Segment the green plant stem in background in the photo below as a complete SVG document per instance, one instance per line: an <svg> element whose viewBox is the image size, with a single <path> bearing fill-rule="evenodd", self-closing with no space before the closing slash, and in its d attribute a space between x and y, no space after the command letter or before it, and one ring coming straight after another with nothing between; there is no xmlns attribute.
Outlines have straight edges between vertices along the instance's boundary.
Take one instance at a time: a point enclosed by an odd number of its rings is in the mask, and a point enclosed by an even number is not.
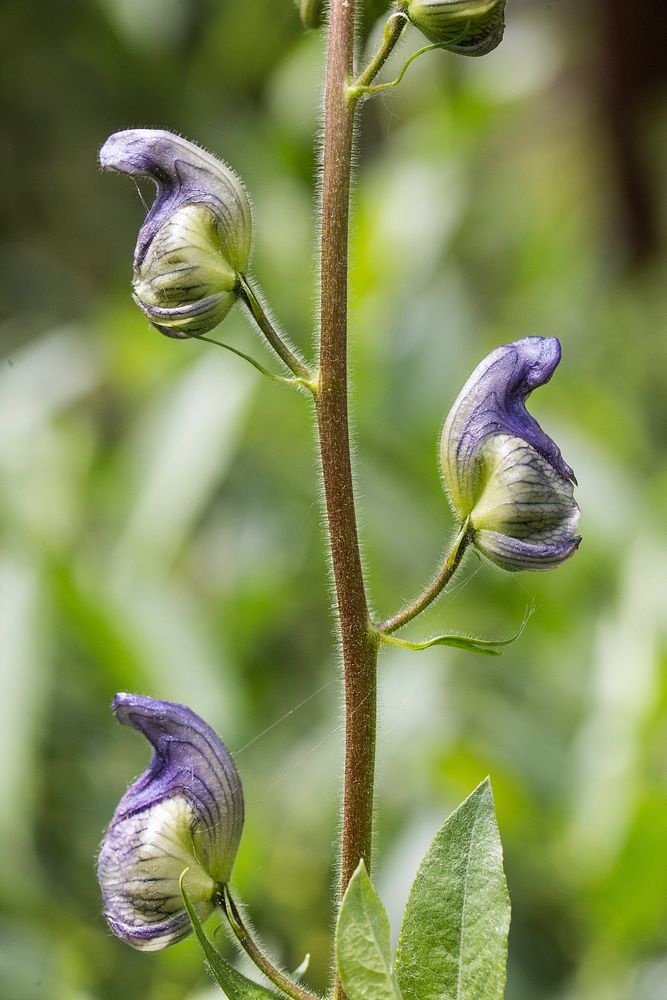
<svg viewBox="0 0 667 1000"><path fill-rule="evenodd" d="M371 636L357 529L349 437L347 344L348 228L355 103L348 98L348 84L352 73L356 3L352 0L332 0L329 20L324 114L320 260L321 272L319 385L317 397L317 415L326 512L335 588L344 677L345 746L343 802L339 866L339 898L362 858L370 870L375 762L377 681L377 646ZM334 988L335 1000L344 996L338 980Z"/></svg>
<svg viewBox="0 0 667 1000"><path fill-rule="evenodd" d="M316 996L300 986L292 980L271 962L256 943L244 922L227 886L223 888L221 901L231 928L241 946L253 962L263 973L266 977L284 993L295 1000L320 1000Z"/></svg>
<svg viewBox="0 0 667 1000"><path fill-rule="evenodd" d="M465 553L470 539L468 520L462 526L445 558L441 569L436 577L423 593L394 616L376 626L377 631L389 635L403 627L413 620L421 613L440 595L451 579L458 568Z"/></svg>

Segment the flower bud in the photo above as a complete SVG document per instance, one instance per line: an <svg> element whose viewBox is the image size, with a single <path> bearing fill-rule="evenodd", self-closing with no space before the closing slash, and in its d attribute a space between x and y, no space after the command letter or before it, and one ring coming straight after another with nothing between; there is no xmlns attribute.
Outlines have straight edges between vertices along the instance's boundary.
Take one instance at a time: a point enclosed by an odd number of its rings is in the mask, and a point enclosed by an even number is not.
<svg viewBox="0 0 667 1000"><path fill-rule="evenodd" d="M506 570L545 570L557 565L573 554L582 539L575 534L580 511L573 497L574 472L563 460L559 449L527 411L524 403L532 390L548 382L561 358L560 344L556 338L528 337L494 350L473 372L447 417L441 440L441 464L448 494L461 524L467 520L474 543L485 556Z"/></svg>
<svg viewBox="0 0 667 1000"><path fill-rule="evenodd" d="M460 55L480 56L487 54L500 44L504 31L505 0L405 0L399 4L399 10L403 11L414 25L432 42Z"/></svg>
<svg viewBox="0 0 667 1000"><path fill-rule="evenodd" d="M147 951L159 950L185 937L192 927L183 903L178 880L186 869L185 887L201 921L207 918L223 885L228 882L242 831L244 810L241 782L229 752L211 728L187 707L136 695L118 693L112 706L119 721L140 731L151 742L154 752L148 768L127 790L116 809L102 843L98 863L98 878L103 895L105 917L113 933L136 949Z"/></svg>
<svg viewBox="0 0 667 1000"><path fill-rule="evenodd" d="M221 322L236 300L240 278L247 271L251 250L252 223L250 206L243 184L228 166L192 143L165 131L139 129L119 132L109 137L99 153L102 168L151 178L156 184L157 196L140 230L134 254L133 291L135 300L153 325L168 336L177 337L197 336L208 332Z"/></svg>

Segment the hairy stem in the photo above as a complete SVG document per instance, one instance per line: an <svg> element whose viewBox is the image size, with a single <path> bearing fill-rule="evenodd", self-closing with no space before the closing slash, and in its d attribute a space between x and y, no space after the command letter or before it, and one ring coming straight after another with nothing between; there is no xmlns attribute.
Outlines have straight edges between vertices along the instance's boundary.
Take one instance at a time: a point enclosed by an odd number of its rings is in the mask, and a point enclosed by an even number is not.
<svg viewBox="0 0 667 1000"><path fill-rule="evenodd" d="M348 98L347 87L352 74L355 12L355 0L332 0L329 20L324 117L321 223L321 248L320 370L317 409L320 451L344 676L345 748L343 805L339 865L340 897L362 857L370 869L375 765L377 647L371 636L358 539L349 439L347 348L348 228L354 125L354 101ZM336 1000L344 996L338 980L333 990Z"/></svg>
<svg viewBox="0 0 667 1000"><path fill-rule="evenodd" d="M315 377L306 364L300 359L274 327L259 298L250 285L245 277L239 276L239 290L240 296L250 312L259 329L273 350L293 374L302 380L304 384L314 390L315 386Z"/></svg>
<svg viewBox="0 0 667 1000"><path fill-rule="evenodd" d="M284 993L295 1000L319 1000L316 996L303 988L296 983L274 965L257 944L245 924L227 886L225 886L221 895L221 901L231 928L241 946L260 971Z"/></svg>
<svg viewBox="0 0 667 1000"><path fill-rule="evenodd" d="M363 91L375 78L391 54L409 21L406 15L402 13L393 13L385 24L383 38L376 53L367 67L350 88L352 94L357 94Z"/></svg>
<svg viewBox="0 0 667 1000"><path fill-rule="evenodd" d="M354 89L355 94L359 96L372 96L386 91L399 85L411 64L422 55L428 52L443 48L445 46L438 44L430 44L421 48L412 54L406 61L395 79L387 83L371 85L363 83L363 77L355 84Z"/></svg>
<svg viewBox="0 0 667 1000"><path fill-rule="evenodd" d="M375 626L377 631L389 635L398 630L413 620L420 614L440 595L452 578L460 564L469 542L469 525L467 521L463 524L445 558L441 568L435 578L421 594L394 616Z"/></svg>

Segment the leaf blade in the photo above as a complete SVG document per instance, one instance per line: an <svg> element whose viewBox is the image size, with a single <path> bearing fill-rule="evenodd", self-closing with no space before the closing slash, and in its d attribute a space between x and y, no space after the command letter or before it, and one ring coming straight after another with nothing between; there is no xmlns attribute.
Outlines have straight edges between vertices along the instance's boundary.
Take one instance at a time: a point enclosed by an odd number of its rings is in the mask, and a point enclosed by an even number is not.
<svg viewBox="0 0 667 1000"><path fill-rule="evenodd" d="M375 633L380 642L414 651L422 651L437 646L448 646L458 648L481 655L496 656L502 655L503 647L507 647L517 641L522 635L534 611L534 607L532 605L527 611L521 626L515 634L505 639L484 639L457 633L451 633L435 636L427 640L416 642L404 639L379 631Z"/></svg>
<svg viewBox="0 0 667 1000"><path fill-rule="evenodd" d="M468 636L456 634L449 634L441 635L419 642L414 642L389 636L383 636L380 632L381 642L413 651L422 651L437 646L448 646L462 649L482 655L497 656L502 654L498 646L504 644L504 641L499 643L492 640L483 640Z"/></svg>
<svg viewBox="0 0 667 1000"><path fill-rule="evenodd" d="M510 905L502 861L502 850L496 819L490 782L488 777L447 820L434 839L417 873L405 911L396 960L396 977L406 1000L502 1000L505 984Z"/></svg>
<svg viewBox="0 0 667 1000"><path fill-rule="evenodd" d="M373 887L362 859L349 883L341 905L336 928L336 959L338 972L348 1000L403 1000L392 969L389 922L383 906Z"/></svg>

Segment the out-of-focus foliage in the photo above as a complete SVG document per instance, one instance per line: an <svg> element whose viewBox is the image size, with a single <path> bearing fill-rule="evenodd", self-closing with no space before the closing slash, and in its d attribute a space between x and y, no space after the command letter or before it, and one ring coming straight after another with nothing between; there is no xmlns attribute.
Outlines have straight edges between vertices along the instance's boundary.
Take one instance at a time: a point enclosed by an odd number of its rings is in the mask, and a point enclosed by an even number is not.
<svg viewBox="0 0 667 1000"><path fill-rule="evenodd" d="M256 223L255 273L294 340L309 346L314 309L312 136L318 130L322 38L302 33L292 0L80 0L37 7L10 0L2 5L2 179L0 431L0 838L0 995L16 1000L201 1000L214 996L192 939L156 956L136 955L110 936L101 918L93 859L103 828L130 779L146 765L145 746L115 724L108 707L114 691L128 689L186 703L209 720L234 752L246 792L247 824L235 871L236 886L273 953L290 968L311 951L310 980L323 986L330 962L330 893L342 730L308 402L205 344L171 342L152 331L129 297L131 251L144 208L130 183L98 173L95 151L110 132L133 125L177 130L232 162L253 192ZM521 639L496 661L449 649L383 653L376 883L395 929L419 858L446 815L490 772L493 781L514 909L507 1000L662 1000L667 979L667 362L665 258L655 247L632 269L617 196L615 153L596 83L602 44L596 5L515 0L502 46L485 60L464 61L435 52L412 66L400 89L364 109L352 245L351 345L358 481L366 562L376 610L387 615L430 574L453 525L438 479L436 452L441 421L472 367L495 345L532 333L560 336L565 354L557 376L532 407L579 476L584 542L576 558L551 575L508 577L470 557L459 585L407 637L449 629L510 636L533 599L538 608ZM665 119L648 90L633 119L657 233L664 232ZM263 351L236 310L226 321L226 337L243 350ZM404 55L421 43L415 32L400 47Z"/></svg>

